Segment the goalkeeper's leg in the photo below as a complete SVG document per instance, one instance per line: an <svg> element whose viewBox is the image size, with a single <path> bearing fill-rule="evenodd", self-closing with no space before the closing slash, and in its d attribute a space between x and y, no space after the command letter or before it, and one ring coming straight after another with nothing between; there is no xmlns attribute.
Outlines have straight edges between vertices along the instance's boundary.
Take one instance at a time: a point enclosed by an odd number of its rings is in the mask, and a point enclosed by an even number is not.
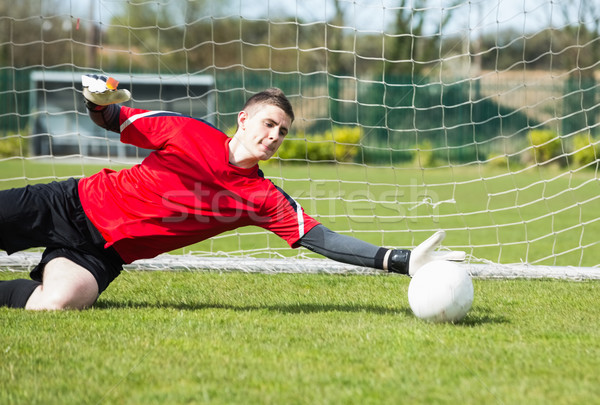
<svg viewBox="0 0 600 405"><path fill-rule="evenodd" d="M84 309L92 305L98 297L99 293L98 285L94 276L85 268L64 257L58 257L48 262L44 267L43 278L43 283L33 291L24 308L34 310Z"/></svg>
<svg viewBox="0 0 600 405"><path fill-rule="evenodd" d="M19 279L0 282L0 306L38 310L83 309L92 305L96 300L99 294L98 285L95 278L88 270L66 258L59 257L49 261L44 267L43 276L43 282L33 280Z"/></svg>
<svg viewBox="0 0 600 405"><path fill-rule="evenodd" d="M122 268L123 261L113 249L104 249L106 242L86 217L77 194L77 180L70 179L65 181L34 185L19 189L13 189L0 191L0 248L9 254L34 247L51 246L44 251L40 264L31 273L32 280L5 281L0 283L0 306L5 306L34 309L84 308L94 303L98 296L119 274Z"/></svg>

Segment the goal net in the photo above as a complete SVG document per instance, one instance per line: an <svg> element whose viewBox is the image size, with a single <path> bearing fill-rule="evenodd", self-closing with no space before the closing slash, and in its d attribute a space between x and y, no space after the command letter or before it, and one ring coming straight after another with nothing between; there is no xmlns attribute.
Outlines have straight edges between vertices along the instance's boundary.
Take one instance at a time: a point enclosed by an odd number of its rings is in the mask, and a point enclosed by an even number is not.
<svg viewBox="0 0 600 405"><path fill-rule="evenodd" d="M247 97L269 86L281 87L295 106L296 120L277 157L261 165L264 174L301 204L306 212L333 230L385 247L413 248L439 228L448 231L443 248L467 251L469 268L476 276L598 277L600 258L600 183L598 178L600 98L600 8L596 0L554 1L534 0L396 0L216 1L187 0L38 0L0 3L0 189L90 175L104 167L119 169L139 162L150 152L119 143L118 136L95 127L87 116L81 97L80 74L102 72L117 78L134 95L129 105L150 109L172 110L204 119L231 135L235 129L237 112ZM194 268L280 271L373 272L324 260L304 249L292 250L279 237L257 228L242 228L157 258L136 263L131 268ZM31 266L39 253L29 252L0 258L5 267Z"/></svg>

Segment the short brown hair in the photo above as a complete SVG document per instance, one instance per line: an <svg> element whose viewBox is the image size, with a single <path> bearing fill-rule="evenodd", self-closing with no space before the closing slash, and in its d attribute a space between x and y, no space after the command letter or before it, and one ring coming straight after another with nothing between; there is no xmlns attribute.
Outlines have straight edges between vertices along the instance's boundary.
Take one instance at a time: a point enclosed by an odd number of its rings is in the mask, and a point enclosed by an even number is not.
<svg viewBox="0 0 600 405"><path fill-rule="evenodd" d="M254 109L254 107L263 104L275 106L283 110L290 118L293 123L295 118L292 105L281 89L273 87L252 95L246 102L243 108L246 111Z"/></svg>

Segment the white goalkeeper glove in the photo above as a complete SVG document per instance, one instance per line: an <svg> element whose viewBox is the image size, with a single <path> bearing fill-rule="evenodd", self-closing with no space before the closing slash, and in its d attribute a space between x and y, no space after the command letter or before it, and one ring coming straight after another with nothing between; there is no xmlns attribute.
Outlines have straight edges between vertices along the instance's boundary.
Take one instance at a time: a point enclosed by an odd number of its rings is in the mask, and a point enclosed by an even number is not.
<svg viewBox="0 0 600 405"><path fill-rule="evenodd" d="M438 260L463 261L467 255L462 251L436 251L445 237L445 231L438 231L411 251L402 249L391 250L387 265L387 271L408 275L412 277L417 273L420 268L431 261Z"/></svg>
<svg viewBox="0 0 600 405"><path fill-rule="evenodd" d="M444 231L440 230L416 247L410 254L409 267L409 276L414 276L419 269L426 264L432 261L437 260L462 261L466 259L466 253L462 251L436 251L435 249L440 246L446 235Z"/></svg>
<svg viewBox="0 0 600 405"><path fill-rule="evenodd" d="M118 81L110 77L104 75L88 74L86 75L82 75L83 94L86 100L98 106L104 106L112 104L126 102L132 97L129 91L125 89L117 89L118 85Z"/></svg>

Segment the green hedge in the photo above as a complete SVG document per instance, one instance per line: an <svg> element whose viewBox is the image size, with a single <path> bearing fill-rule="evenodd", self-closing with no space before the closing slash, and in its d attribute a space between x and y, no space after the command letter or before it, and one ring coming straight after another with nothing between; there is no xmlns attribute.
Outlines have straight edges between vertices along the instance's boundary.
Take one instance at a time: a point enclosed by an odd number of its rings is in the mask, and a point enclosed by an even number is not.
<svg viewBox="0 0 600 405"><path fill-rule="evenodd" d="M353 161L361 149L360 142L362 135L362 129L358 126L345 126L341 127L333 127L331 130L316 134L298 134L297 138L288 138L278 152L277 156L284 160L301 160L318 161L349 162Z"/></svg>

